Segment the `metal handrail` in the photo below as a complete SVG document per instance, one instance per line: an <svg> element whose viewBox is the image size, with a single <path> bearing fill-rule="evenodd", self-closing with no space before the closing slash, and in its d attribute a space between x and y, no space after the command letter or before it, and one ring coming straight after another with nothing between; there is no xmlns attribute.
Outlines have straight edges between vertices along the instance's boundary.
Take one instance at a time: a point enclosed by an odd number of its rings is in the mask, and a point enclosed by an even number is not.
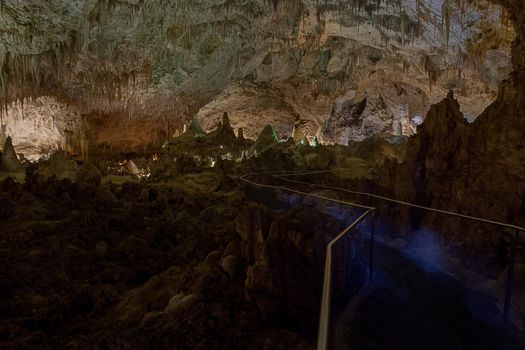
<svg viewBox="0 0 525 350"><path fill-rule="evenodd" d="M315 171L313 172L307 172L284 174L279 175L274 173L272 176L281 180L289 182L303 184L326 189L336 190L348 193L360 195L364 195L390 202L412 207L435 212L447 215L454 216L504 227L517 230L525 233L525 228L511 224L496 221L467 215L420 205L395 199L366 192L355 191L335 186L330 186L317 184L313 184L308 182L294 180L288 179L282 176L291 176L314 175L322 173L331 173L331 171Z"/></svg>
<svg viewBox="0 0 525 350"><path fill-rule="evenodd" d="M342 231L332 240L328 244L326 248L326 254L324 270L323 287L321 300L321 304L317 344L317 349L327 349L328 345L328 334L330 319L331 285L332 265L332 248L338 241L351 231L371 213L375 212L375 208L319 195L301 191L282 186L277 186L260 183L247 179L247 177L257 175L274 175L275 172L264 173L258 172L254 172L239 176L240 180L255 186L267 188L277 189L314 197L341 204L361 208L366 210L357 219ZM370 243L369 272L371 277L373 266L372 268L373 257L374 233L372 228Z"/></svg>
<svg viewBox="0 0 525 350"><path fill-rule="evenodd" d="M398 204L421 209L447 215L490 224L514 230L514 235L512 241L510 253L510 258L507 275L507 279L504 303L503 312L505 319L508 319L509 315L513 284L513 275L517 252L517 248L519 235L525 233L525 228L515 225L467 215L439 209L437 209L395 199L366 192L354 191L339 187L314 184L307 182L288 179L282 176L291 176L314 175L322 173L331 173L330 169L323 171L301 172L296 172L289 174L273 175L274 177L284 181L306 185L327 189L335 190L358 195L366 195L370 200L370 197Z"/></svg>
<svg viewBox="0 0 525 350"><path fill-rule="evenodd" d="M247 179L247 177L255 175L272 175L276 173L264 173L254 172L248 174L242 175L238 178L245 182L259 187L275 189L282 190L299 194L303 195L310 196L325 200L334 202L340 204L352 206L368 210L374 208L367 206L355 203L339 200L332 198L316 194L305 192L290 188L282 186L278 186L259 183L251 180Z"/></svg>
<svg viewBox="0 0 525 350"><path fill-rule="evenodd" d="M504 317L508 319L512 290L514 265L516 260L518 236L521 233L525 232L525 228L519 226L496 221L433 208L420 205L370 193L358 191L354 191L339 187L314 184L307 182L288 179L283 176L293 176L312 175L326 173L333 173L329 170L323 170L321 171L311 171L307 172L301 171L279 172L254 172L240 176L239 179L247 183L257 186L267 188L277 189L314 197L341 204L365 209L365 212L331 241L327 244L320 317L317 344L317 349L326 349L328 344L328 336L331 290L331 271L332 249L333 245L350 231L370 214L376 210L376 208L359 204L335 199L282 186L269 185L255 182L248 179L246 177L257 175L269 175L280 180L295 183L360 195L365 195L370 199L371 197L389 202L443 214L467 219L499 226L516 230L513 238L508 273L506 291L504 305ZM372 228L370 250L370 277L372 272L374 233Z"/></svg>
<svg viewBox="0 0 525 350"><path fill-rule="evenodd" d="M330 320L331 283L332 267L332 248L337 242L354 228L367 217L371 213L376 209L367 209L364 213L332 240L328 244L326 248L326 254L324 271L323 290L322 292L321 307L317 343L317 349L326 349L328 346L328 332ZM373 241L371 241L371 248L373 244Z"/></svg>

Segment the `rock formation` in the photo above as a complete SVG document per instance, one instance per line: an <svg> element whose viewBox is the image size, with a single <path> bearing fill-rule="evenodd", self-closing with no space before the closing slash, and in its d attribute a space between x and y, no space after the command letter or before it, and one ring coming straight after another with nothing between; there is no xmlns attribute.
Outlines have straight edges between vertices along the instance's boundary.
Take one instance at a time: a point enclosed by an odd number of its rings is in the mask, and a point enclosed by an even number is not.
<svg viewBox="0 0 525 350"><path fill-rule="evenodd" d="M272 126L268 125L264 127L264 128L259 136L255 142L248 151L248 156L256 156L262 153L278 143L278 138L276 133Z"/></svg>
<svg viewBox="0 0 525 350"><path fill-rule="evenodd" d="M23 171L23 166L21 165L13 146L11 137L9 135L5 142L2 153L0 153L0 171L11 172L18 172Z"/></svg>
<svg viewBox="0 0 525 350"><path fill-rule="evenodd" d="M22 138L20 145L32 159L51 154L49 159L27 165L25 179L0 181L0 347L8 349L43 348L312 349L316 329L326 244L354 218L356 214L301 198L253 188L239 181L240 175L254 172L316 169L345 170L341 177L321 173L318 178L437 208L525 226L525 3L521 0L494 0L502 9L484 0L287 1L245 0L162 1L5 1L0 1L0 34L1 137L15 129ZM423 228L436 229L457 263L500 285L508 264L511 232L491 226L374 202L377 206L378 232L405 237ZM352 250L337 249L334 260L338 267L354 267L352 278L334 277L335 306L363 283L366 273L362 224L352 237ZM516 310L524 310L525 261L521 244L516 267ZM1 172L23 171L9 137L0 158ZM98 148L110 149L104 158L96 156L84 164L74 156ZM508 44L514 36L510 76ZM344 194L323 190L326 195L337 197ZM186 124L183 135L172 136Z"/></svg>
<svg viewBox="0 0 525 350"><path fill-rule="evenodd" d="M19 2L5 1L5 10L0 13L1 21L14 29L0 43L0 59L4 113L1 124L18 131L15 141L28 146L21 152L35 158L70 146L79 154L78 146L83 134L93 146L110 145L114 150L137 149L163 142L196 114L206 131L211 131L226 109L230 114L232 126L244 128L246 138L255 139L265 125L270 124L284 137L289 137L297 114L306 122L303 132L310 141L328 119L332 120L324 136L327 142L345 142L349 138L356 139L391 130L392 121L402 121L404 133L415 114L424 117L429 105L438 101L452 88L457 92L463 111L473 119L494 99L498 83L510 72L509 44L515 34L507 18L514 16L486 1L447 1L444 8L434 0L365 2L331 0L324 3L310 0L277 1L272 4L265 0L250 0L250 6L239 0L228 1L208 0L194 3L158 0L147 3L132 1L92 1L78 0L70 3L55 2L44 5L35 2L23 7ZM333 116L334 103L352 91L356 91L358 103L365 91L369 96L362 127L346 131L342 138L332 137L340 128L345 128L349 115ZM406 92L397 97L392 93L400 85ZM37 128L41 133L21 132ZM372 81L381 75L380 84Z"/></svg>
<svg viewBox="0 0 525 350"><path fill-rule="evenodd" d="M224 111L222 119L217 129L210 134L209 136L222 146L227 145L234 145L237 141L237 137L234 132L229 120L228 113Z"/></svg>
<svg viewBox="0 0 525 350"><path fill-rule="evenodd" d="M399 199L432 207L523 226L525 222L524 210L525 180L525 164L520 145L525 136L520 116L521 112L519 101L524 97L519 83L512 80L502 85L501 89L507 93L505 98L501 95L472 125L466 122L456 101L451 94L439 104L432 106L425 122L418 129L418 134L408 141L405 163L387 162L380 172L379 182L384 193ZM397 212L393 231L417 229L423 223L419 220L408 219L422 216L425 226L437 228L445 238L465 245L464 249L483 255L496 254L501 244L500 238L510 242L513 233L500 228L469 221L445 220L442 215L418 213L401 209L402 215Z"/></svg>

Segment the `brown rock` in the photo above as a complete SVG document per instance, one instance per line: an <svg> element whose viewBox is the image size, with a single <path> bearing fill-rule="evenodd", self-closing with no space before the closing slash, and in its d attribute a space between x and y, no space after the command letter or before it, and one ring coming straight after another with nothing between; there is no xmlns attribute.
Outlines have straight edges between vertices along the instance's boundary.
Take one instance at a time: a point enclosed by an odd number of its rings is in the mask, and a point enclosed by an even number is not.
<svg viewBox="0 0 525 350"><path fill-rule="evenodd" d="M254 205L249 205L241 210L236 219L236 230L242 238L241 248L244 256L251 261L258 255L262 249L262 245L269 232L269 226L270 224L268 215L264 208Z"/></svg>
<svg viewBox="0 0 525 350"><path fill-rule="evenodd" d="M222 268L229 276L232 279L237 275L239 266L239 258L233 255L230 255L228 256L222 260L221 265Z"/></svg>
<svg viewBox="0 0 525 350"><path fill-rule="evenodd" d="M13 146L11 137L7 137L4 146L3 151L0 155L0 171L13 172L18 172L23 171L23 167L20 163Z"/></svg>
<svg viewBox="0 0 525 350"><path fill-rule="evenodd" d="M96 244L95 249L95 250L97 254L99 257L103 257L106 255L108 247L106 242L102 241L100 241Z"/></svg>

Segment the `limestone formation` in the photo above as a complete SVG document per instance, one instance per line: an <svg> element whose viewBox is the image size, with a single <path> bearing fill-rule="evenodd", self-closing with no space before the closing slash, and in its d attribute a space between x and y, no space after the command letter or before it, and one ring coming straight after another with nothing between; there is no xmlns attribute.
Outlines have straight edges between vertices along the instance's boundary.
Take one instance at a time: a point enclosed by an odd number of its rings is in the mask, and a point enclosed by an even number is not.
<svg viewBox="0 0 525 350"><path fill-rule="evenodd" d="M190 123L188 129L187 127L187 132L188 134L196 137L200 137L206 135L206 132L204 131L196 118L193 118Z"/></svg>
<svg viewBox="0 0 525 350"><path fill-rule="evenodd" d="M7 137L4 145L2 153L0 155L0 171L11 172L18 172L23 171L23 167L20 163L17 155L15 151L13 146L11 137Z"/></svg>
<svg viewBox="0 0 525 350"><path fill-rule="evenodd" d="M275 131L271 125L267 125L263 130L255 142L248 151L248 156L256 156L264 152L270 148L278 143L278 137Z"/></svg>
<svg viewBox="0 0 525 350"><path fill-rule="evenodd" d="M237 141L237 138L230 123L229 117L227 112L224 111L222 119L217 129L210 133L209 137L221 146L225 146L226 145L231 147L235 145Z"/></svg>
<svg viewBox="0 0 525 350"><path fill-rule="evenodd" d="M399 335L450 350L487 348L521 349L525 315L525 253L521 238L517 246L510 322L500 320L515 230L391 202L370 194L525 227L525 6L522 0L325 0L201 0L0 1L0 139L7 138L0 160L0 349L78 348L117 349L314 349L318 328L327 245L363 212L343 200L374 206L373 214L333 246L330 316L330 345L382 349L414 347L417 342L396 346ZM290 182L272 174L291 172ZM434 265L436 252L446 263ZM378 244L370 250L372 231ZM374 270L373 282L362 288Z"/></svg>
<svg viewBox="0 0 525 350"><path fill-rule="evenodd" d="M229 255L222 260L221 265L222 269L229 275L229 277L233 279L237 275L239 268L239 259L234 255Z"/></svg>
<svg viewBox="0 0 525 350"><path fill-rule="evenodd" d="M50 177L54 176L60 179L69 179L73 180L77 179L78 175L79 168L75 161L71 159L70 155L65 151L59 151L52 154L48 160L43 160L38 163L38 168L37 173L45 177Z"/></svg>
<svg viewBox="0 0 525 350"><path fill-rule="evenodd" d="M7 112L1 123L15 138L17 147L32 160L62 148L81 154L82 135L86 135L93 147L109 146L120 151L130 148L138 149L164 141L196 114L206 131L212 131L225 110L229 111L233 127L244 127L246 138L255 139L265 125L270 124L285 138L290 136L296 115L306 121L303 132L309 140L332 114L338 98L363 89L376 96L395 85L408 87L410 101L386 98L386 107L373 103L380 117L375 119L370 110L371 127L355 131L370 136L389 128L392 110L411 119L414 105L428 97L427 107L444 97L449 88L460 92L461 107L473 119L495 98L497 86L510 72L510 44L515 34L508 17L517 16L485 1L449 1L445 11L435 0L398 1L394 7L391 0L368 5L355 1L323 3L311 0L271 3L266 0L252 0L249 11L242 1L234 0L225 5L217 0L189 3L179 0L166 4L159 0L146 3L134 1L121 2L77 0L73 2L33 3L27 6L15 1L5 1L0 21L12 27L12 35L0 40L0 56L3 97L2 104ZM27 22L36 28L31 41L24 35ZM326 142L341 142L327 135ZM378 78L379 85L370 81ZM441 22L444 13L450 14Z"/></svg>

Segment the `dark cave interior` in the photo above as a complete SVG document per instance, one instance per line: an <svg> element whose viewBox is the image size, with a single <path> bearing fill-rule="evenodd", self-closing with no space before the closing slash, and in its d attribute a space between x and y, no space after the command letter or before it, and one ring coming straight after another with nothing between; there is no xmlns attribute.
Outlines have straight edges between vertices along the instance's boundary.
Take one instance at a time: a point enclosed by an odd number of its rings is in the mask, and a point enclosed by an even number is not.
<svg viewBox="0 0 525 350"><path fill-rule="evenodd" d="M201 0L1 0L0 9L0 349L415 349L525 349L525 70L525 2L521 0Z"/></svg>

